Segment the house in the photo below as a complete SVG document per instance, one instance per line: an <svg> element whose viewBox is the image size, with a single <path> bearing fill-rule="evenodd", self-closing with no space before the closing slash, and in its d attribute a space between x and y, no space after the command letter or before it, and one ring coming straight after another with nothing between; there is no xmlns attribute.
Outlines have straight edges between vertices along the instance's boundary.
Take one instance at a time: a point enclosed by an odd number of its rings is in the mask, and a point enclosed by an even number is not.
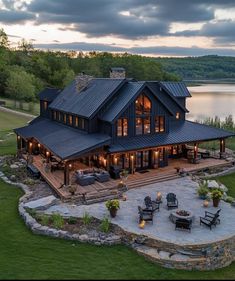
<svg viewBox="0 0 235 281"><path fill-rule="evenodd" d="M60 160L64 165L64 184L69 186L70 180L69 174L78 163L88 166L99 167L109 170L111 166L121 169L128 169L131 174L138 170L151 169L156 169L167 166L169 158L189 157L194 164L198 160L198 144L205 141L218 140L220 144L221 157L225 151L225 140L229 137L234 136L234 133L186 120L186 100L192 96L183 82L138 81L125 78L125 68L111 68L110 78L94 78L84 74L79 76L70 84L62 90L52 89L46 89L39 94L40 102L40 115L27 126L16 129L18 151L30 154L41 154L49 162L53 156ZM194 148L188 153L186 144Z"/></svg>

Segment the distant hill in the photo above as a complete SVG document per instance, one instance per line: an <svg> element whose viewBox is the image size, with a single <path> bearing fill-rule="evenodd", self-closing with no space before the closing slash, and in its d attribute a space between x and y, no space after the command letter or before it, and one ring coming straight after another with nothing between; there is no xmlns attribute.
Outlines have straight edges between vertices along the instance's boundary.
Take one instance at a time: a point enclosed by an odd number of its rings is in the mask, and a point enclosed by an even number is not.
<svg viewBox="0 0 235 281"><path fill-rule="evenodd" d="M162 64L164 70L171 73L178 75L184 80L216 79L225 79L229 78L234 79L235 77L235 57L223 56L212 55L197 57L173 58L152 58Z"/></svg>

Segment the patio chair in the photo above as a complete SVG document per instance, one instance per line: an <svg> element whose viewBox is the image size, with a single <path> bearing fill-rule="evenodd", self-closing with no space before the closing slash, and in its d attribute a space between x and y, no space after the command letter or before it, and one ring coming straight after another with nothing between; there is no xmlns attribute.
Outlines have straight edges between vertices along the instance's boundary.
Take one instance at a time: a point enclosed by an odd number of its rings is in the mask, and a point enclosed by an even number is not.
<svg viewBox="0 0 235 281"><path fill-rule="evenodd" d="M178 201L175 194L173 193L168 193L166 197L167 201L167 204L168 210L174 208L178 208Z"/></svg>
<svg viewBox="0 0 235 281"><path fill-rule="evenodd" d="M213 226L217 227L216 226L218 222L219 213L218 215L217 213L212 217L207 217L209 216L201 217L200 218L200 225L203 224L209 227L211 231L212 227Z"/></svg>
<svg viewBox="0 0 235 281"><path fill-rule="evenodd" d="M219 217L221 209L219 209L216 213L208 212L210 211L205 211L205 217L210 218L212 218L216 215L218 215L217 219L217 223L220 224L220 220Z"/></svg>
<svg viewBox="0 0 235 281"><path fill-rule="evenodd" d="M175 230L179 229L184 230L189 230L187 231L191 232L192 221L191 219L187 220L189 219L178 218L177 220L176 218L175 226Z"/></svg>
<svg viewBox="0 0 235 281"><path fill-rule="evenodd" d="M144 220L145 221L151 221L153 224L153 212L151 210L143 209L139 206L138 205L139 219L139 223Z"/></svg>
<svg viewBox="0 0 235 281"><path fill-rule="evenodd" d="M146 196L144 200L145 204L147 210L152 210L150 211L155 212L157 209L159 212L160 208L160 203L155 202L157 201L152 201L150 196Z"/></svg>

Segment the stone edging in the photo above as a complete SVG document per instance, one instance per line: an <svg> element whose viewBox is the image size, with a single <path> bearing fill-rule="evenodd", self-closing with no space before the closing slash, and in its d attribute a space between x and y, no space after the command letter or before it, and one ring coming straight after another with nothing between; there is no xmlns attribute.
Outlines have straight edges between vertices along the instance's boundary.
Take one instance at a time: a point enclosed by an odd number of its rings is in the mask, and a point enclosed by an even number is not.
<svg viewBox="0 0 235 281"><path fill-rule="evenodd" d="M43 235L50 236L55 238L59 238L76 241L83 242L91 243L97 245L114 245L121 244L121 237L117 235L113 235L109 237L105 238L99 237L90 237L85 234L81 234L83 235L69 233L68 231L59 230L45 226L44 226L40 224L25 210L24 205L24 204L28 198L31 194L32 193L27 185L21 183L15 182L10 181L4 174L4 173L0 171L0 178L5 182L11 185L17 186L23 190L25 194L19 199L19 203L18 210L20 215L23 219L27 227L30 228L33 233Z"/></svg>

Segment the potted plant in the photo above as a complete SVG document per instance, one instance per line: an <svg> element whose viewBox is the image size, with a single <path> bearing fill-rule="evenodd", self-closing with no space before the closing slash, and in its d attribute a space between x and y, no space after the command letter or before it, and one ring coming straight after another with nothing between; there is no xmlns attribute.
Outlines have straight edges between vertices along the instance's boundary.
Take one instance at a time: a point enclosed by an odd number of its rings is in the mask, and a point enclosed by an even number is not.
<svg viewBox="0 0 235 281"><path fill-rule="evenodd" d="M70 185L69 184L68 189L72 196L73 195L74 195L76 191L76 189L77 189L75 185Z"/></svg>
<svg viewBox="0 0 235 281"><path fill-rule="evenodd" d="M221 197L222 199L223 193L222 191L218 189L214 189L213 191L212 189L211 196L213 201L213 205L214 207L218 207Z"/></svg>
<svg viewBox="0 0 235 281"><path fill-rule="evenodd" d="M115 215L116 217L117 211L120 207L119 201L116 199L112 199L114 200L108 200L106 203L106 207L109 211L112 218L113 217L114 219Z"/></svg>
<svg viewBox="0 0 235 281"><path fill-rule="evenodd" d="M197 192L200 198L204 200L206 199L209 191L207 182L204 182L200 184L198 189Z"/></svg>

